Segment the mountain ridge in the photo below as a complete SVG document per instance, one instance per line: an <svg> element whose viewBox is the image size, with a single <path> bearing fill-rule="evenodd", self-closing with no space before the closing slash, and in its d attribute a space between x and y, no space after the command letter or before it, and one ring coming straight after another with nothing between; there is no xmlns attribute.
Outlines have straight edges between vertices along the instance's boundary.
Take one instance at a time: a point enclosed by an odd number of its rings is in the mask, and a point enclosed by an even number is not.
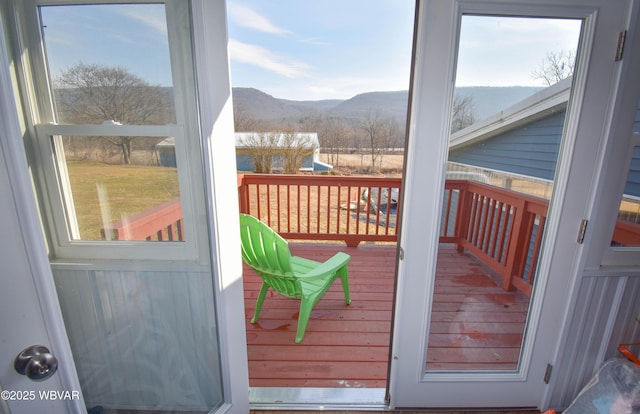
<svg viewBox="0 0 640 414"><path fill-rule="evenodd" d="M392 118L404 125L406 118L408 103L408 91L376 91L360 93L348 99L300 100L292 100L277 98L258 89L247 87L232 87L234 107L240 108L247 114L257 120L275 122L299 123L314 115L325 115L338 118L357 119L376 115L383 118ZM477 120L483 119L496 113L543 89L542 87L518 86L499 87L491 86L468 86L456 88L456 96L470 96L473 102L472 106Z"/></svg>

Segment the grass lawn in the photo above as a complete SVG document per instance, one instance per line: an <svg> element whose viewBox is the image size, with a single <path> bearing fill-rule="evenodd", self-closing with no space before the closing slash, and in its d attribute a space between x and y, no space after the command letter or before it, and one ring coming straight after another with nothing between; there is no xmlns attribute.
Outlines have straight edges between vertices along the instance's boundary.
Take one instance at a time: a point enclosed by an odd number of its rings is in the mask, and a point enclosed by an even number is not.
<svg viewBox="0 0 640 414"><path fill-rule="evenodd" d="M102 212L110 212L110 223L117 222L125 218L144 211L175 198L179 197L178 175L176 168L152 166L122 165L116 165L85 161L67 161L75 207L82 240L101 240ZM108 204L100 206L98 187L104 188Z"/></svg>

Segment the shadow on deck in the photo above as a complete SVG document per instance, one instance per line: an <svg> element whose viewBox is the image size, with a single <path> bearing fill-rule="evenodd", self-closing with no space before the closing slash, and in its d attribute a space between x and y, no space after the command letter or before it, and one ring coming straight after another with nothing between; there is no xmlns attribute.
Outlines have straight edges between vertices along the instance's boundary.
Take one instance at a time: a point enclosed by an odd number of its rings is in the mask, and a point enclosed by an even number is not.
<svg viewBox="0 0 640 414"><path fill-rule="evenodd" d="M254 311L261 280L248 266L244 267L245 303L250 387L355 387L386 388L395 277L396 245L362 245L357 248L334 244L291 243L292 254L322 261L339 251L344 251L352 256L349 268L352 305L345 305L340 284L336 283L314 308L303 342L294 344L299 302L270 292L265 301L259 321L255 324L248 322ZM520 292L506 292L501 287L501 279L489 268L469 253L459 253L451 247L441 244L438 260L427 367L436 370L473 370L516 369L529 301L528 297Z"/></svg>

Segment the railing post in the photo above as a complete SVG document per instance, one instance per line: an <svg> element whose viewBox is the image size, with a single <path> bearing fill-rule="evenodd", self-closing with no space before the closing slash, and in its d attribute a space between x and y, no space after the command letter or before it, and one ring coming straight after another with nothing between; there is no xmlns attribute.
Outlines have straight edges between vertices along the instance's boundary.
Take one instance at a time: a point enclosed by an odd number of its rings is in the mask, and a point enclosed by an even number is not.
<svg viewBox="0 0 640 414"><path fill-rule="evenodd" d="M532 216L527 213L527 201L523 200L517 207L516 214L513 221L511 229L510 241L505 262L506 262L506 270L505 277L503 281L503 289L510 292L513 288L513 281L514 277L518 277L522 270L526 261L526 256L523 258L526 254L529 241L529 225L525 226L526 220Z"/></svg>
<svg viewBox="0 0 640 414"><path fill-rule="evenodd" d="M248 187L244 181L244 174L237 174L238 195L239 207L240 213L244 213L248 214L250 213L249 208L248 191Z"/></svg>
<svg viewBox="0 0 640 414"><path fill-rule="evenodd" d="M468 227L470 219L472 198L471 194L468 190L468 184L466 181L459 191L458 204L456 214L456 219L454 229L454 236L456 240L455 247L460 254L465 250L462 242L468 231Z"/></svg>

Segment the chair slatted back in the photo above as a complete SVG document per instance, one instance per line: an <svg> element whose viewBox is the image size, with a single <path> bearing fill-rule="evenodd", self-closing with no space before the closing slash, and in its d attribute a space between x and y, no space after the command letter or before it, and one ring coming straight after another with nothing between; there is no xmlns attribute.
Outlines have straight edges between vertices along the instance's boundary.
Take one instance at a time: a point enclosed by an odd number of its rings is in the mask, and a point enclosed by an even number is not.
<svg viewBox="0 0 640 414"><path fill-rule="evenodd" d="M276 291L288 297L301 298L301 287L292 271L290 261L291 255L287 241L265 224L256 218L246 214L240 214L240 223L243 260L262 277L266 284Z"/></svg>

